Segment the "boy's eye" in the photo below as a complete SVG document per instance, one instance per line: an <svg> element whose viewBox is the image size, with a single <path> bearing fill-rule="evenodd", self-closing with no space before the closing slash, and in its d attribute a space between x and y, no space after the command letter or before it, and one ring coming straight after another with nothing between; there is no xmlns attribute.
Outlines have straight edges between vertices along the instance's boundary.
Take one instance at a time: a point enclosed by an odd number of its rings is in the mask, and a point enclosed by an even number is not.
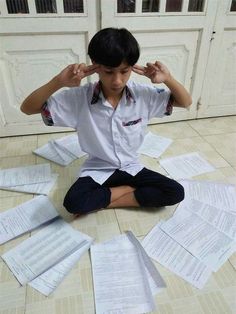
<svg viewBox="0 0 236 314"><path fill-rule="evenodd" d="M112 74L112 71L105 71L106 74Z"/></svg>
<svg viewBox="0 0 236 314"><path fill-rule="evenodd" d="M120 72L123 74L129 73L128 72L128 70L124 71Z"/></svg>

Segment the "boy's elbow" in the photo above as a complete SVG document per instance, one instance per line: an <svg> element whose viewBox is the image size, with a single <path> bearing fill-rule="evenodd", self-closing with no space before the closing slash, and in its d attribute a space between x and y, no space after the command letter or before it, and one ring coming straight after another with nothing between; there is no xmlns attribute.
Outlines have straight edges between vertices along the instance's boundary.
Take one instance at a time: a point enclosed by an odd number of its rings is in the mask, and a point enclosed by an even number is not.
<svg viewBox="0 0 236 314"><path fill-rule="evenodd" d="M189 101L185 103L184 107L187 108L189 108L190 107L192 103L192 99L189 100Z"/></svg>
<svg viewBox="0 0 236 314"><path fill-rule="evenodd" d="M27 106L23 103L25 102L23 102L20 107L21 112L23 112L23 113L28 115L32 114L28 109L27 111Z"/></svg>
<svg viewBox="0 0 236 314"><path fill-rule="evenodd" d="M190 107L192 103L192 99L190 95L182 104L182 107L186 108Z"/></svg>

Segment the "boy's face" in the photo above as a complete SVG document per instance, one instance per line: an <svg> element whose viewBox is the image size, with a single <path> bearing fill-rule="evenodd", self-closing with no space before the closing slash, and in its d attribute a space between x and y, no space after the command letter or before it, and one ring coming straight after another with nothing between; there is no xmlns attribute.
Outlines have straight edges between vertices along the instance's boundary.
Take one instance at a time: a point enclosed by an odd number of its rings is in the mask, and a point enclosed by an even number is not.
<svg viewBox="0 0 236 314"><path fill-rule="evenodd" d="M123 62L117 67L110 67L102 65L101 64L97 72L99 76L99 78L102 84L103 91L107 94L115 95L119 95L121 93L130 77L132 70L132 66L131 66L124 62Z"/></svg>

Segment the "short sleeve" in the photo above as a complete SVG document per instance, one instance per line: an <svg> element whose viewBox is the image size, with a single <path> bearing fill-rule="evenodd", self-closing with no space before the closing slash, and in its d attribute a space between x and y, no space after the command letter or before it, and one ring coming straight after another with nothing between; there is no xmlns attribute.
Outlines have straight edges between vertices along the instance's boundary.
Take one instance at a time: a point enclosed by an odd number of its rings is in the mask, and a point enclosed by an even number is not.
<svg viewBox="0 0 236 314"><path fill-rule="evenodd" d="M81 87L77 87L64 90L58 92L49 97L42 109L41 115L43 120L46 125L50 125L62 127L69 127L77 129L79 114L80 116L81 107L88 102L87 97L87 89L85 85Z"/></svg>
<svg viewBox="0 0 236 314"><path fill-rule="evenodd" d="M156 117L163 117L166 115L170 115L172 114L173 106L173 98L170 91L168 90L158 88L153 86L154 87L150 87L150 102L148 103L149 111L149 119Z"/></svg>

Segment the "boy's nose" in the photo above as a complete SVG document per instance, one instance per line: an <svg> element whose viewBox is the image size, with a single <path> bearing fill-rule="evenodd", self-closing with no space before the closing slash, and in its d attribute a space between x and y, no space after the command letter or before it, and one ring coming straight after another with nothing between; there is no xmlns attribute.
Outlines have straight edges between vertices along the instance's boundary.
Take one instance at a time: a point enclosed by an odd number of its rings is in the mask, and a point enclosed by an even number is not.
<svg viewBox="0 0 236 314"><path fill-rule="evenodd" d="M122 80L120 75L119 74L115 74L113 78L112 82L114 85L118 85L122 83Z"/></svg>

